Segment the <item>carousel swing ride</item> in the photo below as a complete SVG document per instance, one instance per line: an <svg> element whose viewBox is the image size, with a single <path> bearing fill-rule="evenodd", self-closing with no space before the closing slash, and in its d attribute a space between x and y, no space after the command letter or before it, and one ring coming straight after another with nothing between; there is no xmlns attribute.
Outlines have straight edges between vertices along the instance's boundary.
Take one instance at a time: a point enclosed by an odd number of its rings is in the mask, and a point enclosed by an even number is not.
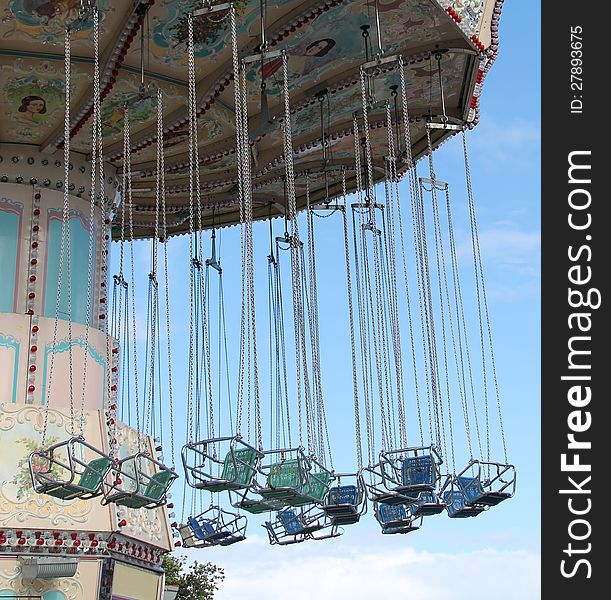
<svg viewBox="0 0 611 600"><path fill-rule="evenodd" d="M453 519L478 516L514 496L517 473L508 458L467 144L468 132L477 122L480 87L495 55L500 1L369 0L218 2L140 0L125 10L101 0L60 7L49 13L13 2L15 30L30 9L30 23L63 36L63 126L39 139L40 158L62 149L63 178L49 194L55 204L55 271L46 270L46 303L40 308L31 292L26 317L49 327L43 397L35 402L32 383L26 404L38 404L40 440L26 459L30 486L38 502L60 507L91 500L113 515L110 525L98 525L102 577L99 597L112 593L127 552L130 563L158 573L159 555L177 545L198 548L232 545L245 539L248 519L259 518L272 546L335 538L371 511L384 534L405 534L422 528L428 517L444 514ZM340 287L332 310L343 309L352 377L330 411L324 383L328 356L320 315L330 308L319 300L316 224L323 219L344 243L333 285ZM241 274L238 346L228 334L220 238L225 227L239 227ZM179 475L174 460L176 363L186 372L185 437L179 460L183 482L181 523L164 524L172 508L170 488ZM453 135L462 141L467 201L457 201L435 170L434 150ZM137 331L135 245L151 240L144 343ZM354 416L354 461L336 471L332 451L337 413ZM188 299L188 349L172 354L170 296ZM167 248L173 236L188 235L188 286L176 282ZM255 273L267 263L267 332L258 321ZM471 267L458 260L456 216L468 215ZM117 241L119 258L106 313L109 252L101 236ZM29 184L37 201L49 180L32 176ZM254 235L269 235L269 253L259 257ZM131 530L135 523L156 523L161 537L147 539L146 526ZM4 175L2 185L25 188L23 176ZM70 534L72 555L80 557L81 530ZM43 551L46 546L18 531L25 547ZM92 91L83 95L84 63L90 64ZM87 154L78 174L72 171L79 152ZM113 52L110 42L113 28L122 28ZM39 107L32 93L19 106ZM86 236L74 228L75 218L86 225ZM140 48L129 49L140 30Z"/></svg>

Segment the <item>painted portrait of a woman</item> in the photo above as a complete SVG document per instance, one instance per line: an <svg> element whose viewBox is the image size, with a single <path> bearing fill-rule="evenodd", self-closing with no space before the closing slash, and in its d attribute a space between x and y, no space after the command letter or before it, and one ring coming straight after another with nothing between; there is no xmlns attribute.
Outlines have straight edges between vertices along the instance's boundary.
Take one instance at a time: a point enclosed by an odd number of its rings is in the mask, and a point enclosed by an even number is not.
<svg viewBox="0 0 611 600"><path fill-rule="evenodd" d="M39 124L40 122L36 117L36 115L44 115L47 111L46 103L45 99L39 96L30 95L23 98L17 112L19 112L18 119L21 122L31 124Z"/></svg>

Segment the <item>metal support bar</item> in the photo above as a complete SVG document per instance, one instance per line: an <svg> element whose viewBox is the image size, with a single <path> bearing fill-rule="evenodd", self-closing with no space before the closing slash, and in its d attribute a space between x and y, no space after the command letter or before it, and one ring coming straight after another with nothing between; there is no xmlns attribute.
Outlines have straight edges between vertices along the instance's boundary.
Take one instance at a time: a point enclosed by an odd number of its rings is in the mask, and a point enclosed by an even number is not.
<svg viewBox="0 0 611 600"><path fill-rule="evenodd" d="M460 124L438 123L430 121L425 124L428 129L437 129L457 131L461 131L464 129L464 125Z"/></svg>
<svg viewBox="0 0 611 600"><path fill-rule="evenodd" d="M399 64L399 55L391 55L393 56L375 58L375 60L364 63L360 68L366 71L372 69L378 69L385 65L390 65L393 63Z"/></svg>
<svg viewBox="0 0 611 600"><path fill-rule="evenodd" d="M282 56L283 50L273 50L275 51L265 52L248 56L242 59L242 63L245 65L255 62L260 61L265 61Z"/></svg>
<svg viewBox="0 0 611 600"><path fill-rule="evenodd" d="M194 10L191 14L193 18L206 15L218 12L225 10L230 10L232 3L224 3L217 5L209 5L199 9Z"/></svg>
<svg viewBox="0 0 611 600"><path fill-rule="evenodd" d="M427 183L441 189L445 189L448 187L448 183L437 180L433 180L429 178L419 178L420 182L423 183Z"/></svg>

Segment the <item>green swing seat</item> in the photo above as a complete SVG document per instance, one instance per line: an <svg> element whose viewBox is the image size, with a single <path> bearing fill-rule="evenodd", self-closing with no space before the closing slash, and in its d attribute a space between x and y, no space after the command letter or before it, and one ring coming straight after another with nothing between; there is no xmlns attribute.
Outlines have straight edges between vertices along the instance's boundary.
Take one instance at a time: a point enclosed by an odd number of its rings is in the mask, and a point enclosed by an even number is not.
<svg viewBox="0 0 611 600"><path fill-rule="evenodd" d="M272 511L277 511L285 507L286 503L280 500L258 500L247 498L245 498L233 505L236 507L252 514L260 514Z"/></svg>
<svg viewBox="0 0 611 600"><path fill-rule="evenodd" d="M317 473L310 473L309 478L309 483L305 484L302 488L301 494L292 498L287 499L287 503L293 506L301 506L312 503L322 504L327 494L331 479L331 474L325 471Z"/></svg>
<svg viewBox="0 0 611 600"><path fill-rule="evenodd" d="M298 493L302 486L301 475L301 465L299 459L293 459L273 464L270 469L270 473L267 481L268 487L260 491L260 495L269 500L281 500L286 501L293 496Z"/></svg>
<svg viewBox="0 0 611 600"><path fill-rule="evenodd" d="M329 472L313 473L309 474L309 482L303 482L301 475L301 462L297 459L291 459L272 465L268 479L268 487L259 492L263 497L269 500L280 500L292 506L301 506L312 503L321 503L324 499L329 486L331 477Z"/></svg>
<svg viewBox="0 0 611 600"><path fill-rule="evenodd" d="M150 505L157 506L163 504L164 496L171 483L176 477L174 472L168 469L164 469L154 473L150 478L143 492L139 491L141 483L135 491L127 492L118 492L109 497L108 501L118 505L124 506L135 509L146 507Z"/></svg>
<svg viewBox="0 0 611 600"><path fill-rule="evenodd" d="M50 481L45 478L41 480L40 474L37 479L40 485L39 492L43 493L62 500L69 500L81 497L91 497L97 494L101 487L103 479L111 465L111 459L107 457L103 457L93 460L87 464L80 477L77 483L63 483L56 481Z"/></svg>
<svg viewBox="0 0 611 600"><path fill-rule="evenodd" d="M258 454L255 449L247 448L231 451L229 451L224 460L222 473L218 483L207 485L205 489L212 492L216 492L243 489L249 487L255 474L258 458Z"/></svg>

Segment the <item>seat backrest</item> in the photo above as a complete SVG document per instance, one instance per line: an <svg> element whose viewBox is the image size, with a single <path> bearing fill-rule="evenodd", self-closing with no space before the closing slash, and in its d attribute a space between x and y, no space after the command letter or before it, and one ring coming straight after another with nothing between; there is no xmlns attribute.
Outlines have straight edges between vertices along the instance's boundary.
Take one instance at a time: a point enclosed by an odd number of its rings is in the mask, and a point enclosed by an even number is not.
<svg viewBox="0 0 611 600"><path fill-rule="evenodd" d="M157 501L161 499L168 488L170 483L173 479L173 472L168 469L162 469L152 475L142 495L152 500Z"/></svg>
<svg viewBox="0 0 611 600"><path fill-rule="evenodd" d="M94 492L100 486L105 475L111 463L110 457L100 457L89 462L82 473L77 485Z"/></svg>
<svg viewBox="0 0 611 600"><path fill-rule="evenodd" d="M293 509L286 509L279 512L277 517L287 533L293 535L299 534L303 529L303 524L300 517L297 515Z"/></svg>
<svg viewBox="0 0 611 600"><path fill-rule="evenodd" d="M330 488L327 497L327 505L352 505L356 506L358 499L358 491L356 486L352 485L347 485Z"/></svg>
<svg viewBox="0 0 611 600"><path fill-rule="evenodd" d="M452 490L444 493L443 496L444 501L447 505L449 510L451 509L456 510L460 510L464 508L464 499L462 493L456 490Z"/></svg>
<svg viewBox="0 0 611 600"><path fill-rule="evenodd" d="M402 462L402 473L403 485L407 486L422 485L433 485L435 476L432 457L429 453L424 455L407 457Z"/></svg>
<svg viewBox="0 0 611 600"><path fill-rule="evenodd" d="M237 450L228 452L224 460L223 469L221 477L224 480L245 485L249 485L255 473L257 458L257 452L249 447Z"/></svg>
<svg viewBox="0 0 611 600"><path fill-rule="evenodd" d="M213 525L209 520L201 518L189 517L187 520L187 522L194 534L198 539L204 540L208 536L215 533L215 529Z"/></svg>
<svg viewBox="0 0 611 600"><path fill-rule="evenodd" d="M381 503L378 507L378 512L380 519L381 523L388 523L394 521L404 520L408 520L408 516L407 511L405 506L401 504L395 505L390 505Z"/></svg>
<svg viewBox="0 0 611 600"><path fill-rule="evenodd" d="M272 464L268 478L268 483L269 487L279 487L300 488L301 484L301 467L299 459L292 459L278 463Z"/></svg>
<svg viewBox="0 0 611 600"><path fill-rule="evenodd" d="M467 500L472 501L479 497L483 492L482 484L479 477L458 477L458 484L464 495Z"/></svg>
<svg viewBox="0 0 611 600"><path fill-rule="evenodd" d="M309 484L303 492L312 497L318 502L323 502L328 489L331 477L329 472L324 471L317 473L310 473L309 478Z"/></svg>
<svg viewBox="0 0 611 600"><path fill-rule="evenodd" d="M437 503L437 499L434 493L432 492L424 491L426 492L421 492L418 497L417 504L421 505L424 504L430 504Z"/></svg>

